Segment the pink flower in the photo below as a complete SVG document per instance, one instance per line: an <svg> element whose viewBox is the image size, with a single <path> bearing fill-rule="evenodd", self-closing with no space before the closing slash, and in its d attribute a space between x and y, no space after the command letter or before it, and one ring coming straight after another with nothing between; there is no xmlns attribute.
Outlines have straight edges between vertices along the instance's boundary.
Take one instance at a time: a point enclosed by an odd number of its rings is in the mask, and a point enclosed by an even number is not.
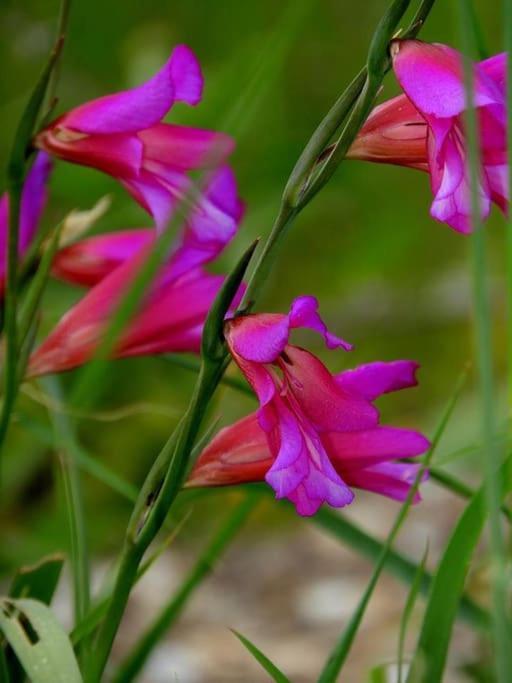
<svg viewBox="0 0 512 683"><path fill-rule="evenodd" d="M47 200L47 191L46 187L52 164L46 153L40 152L37 156L26 178L22 193L20 212L19 241L18 250L20 258L24 255L31 243L37 231L40 218ZM7 260L7 240L9 228L9 198L6 192L0 199L0 296L4 294Z"/></svg>
<svg viewBox="0 0 512 683"><path fill-rule="evenodd" d="M190 49L180 44L173 51L170 58L160 71L147 82L136 88L100 98L84 104L63 115L54 121L36 137L35 144L55 156L71 162L96 168L118 179L130 193L153 217L158 228L165 227L173 208L189 187L190 181L186 174L193 169L215 166L222 162L233 149L233 140L221 133L162 123L162 119L177 100L195 106L202 97L203 80L199 64Z"/></svg>
<svg viewBox="0 0 512 683"><path fill-rule="evenodd" d="M312 516L325 501L336 508L351 504L354 497L351 486L362 488L400 499L405 498L419 466L394 462L398 458L420 455L429 447L428 441L419 433L380 425L378 413L372 402L381 394L415 385L416 364L409 361L371 364L333 376L317 358L307 351L289 343L291 329L308 326L322 334L329 349L350 348L348 344L328 332L317 311L319 303L312 297L300 297L294 301L288 315L260 314L236 318L226 323L226 338L233 357L257 394L260 402L259 411L222 430L202 453L191 475L188 486L211 486L265 480L275 490L277 498L287 498L294 503L299 514Z"/></svg>
<svg viewBox="0 0 512 683"><path fill-rule="evenodd" d="M434 199L430 214L437 220L446 223L459 232L466 233L471 232L471 205L469 171L467 161L467 145L464 128L464 113L467 107L461 54L446 45L424 43L416 40L394 41L392 47L393 65L396 76L405 93L377 107L366 122L348 155L353 158L404 165L429 171ZM505 212L508 207L508 175L506 141L506 100L505 85L506 55L503 53L474 65L474 101L478 116L482 164L479 181L479 198L482 219L487 219L493 201Z"/></svg>
<svg viewBox="0 0 512 683"><path fill-rule="evenodd" d="M243 206L238 197L235 179L229 167L221 167L214 175L199 204L187 222L182 234L164 267L153 283L139 311L120 338L114 353L114 358L173 352L199 352L203 322L225 277L206 272L203 266L217 256L234 236L243 213ZM98 346L109 317L123 298L157 238L153 229L115 233L87 239L84 246L79 243L63 251L56 259L56 273L70 281L94 286L62 319L31 357L27 374L33 376L68 370L88 361Z"/></svg>

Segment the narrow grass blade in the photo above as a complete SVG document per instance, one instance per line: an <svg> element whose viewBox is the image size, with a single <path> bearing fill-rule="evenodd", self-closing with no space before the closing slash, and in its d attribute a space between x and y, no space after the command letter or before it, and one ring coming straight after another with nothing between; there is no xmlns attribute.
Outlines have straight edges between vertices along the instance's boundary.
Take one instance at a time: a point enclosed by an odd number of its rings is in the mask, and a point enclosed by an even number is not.
<svg viewBox="0 0 512 683"><path fill-rule="evenodd" d="M271 679L277 683L290 683L290 681L268 657L250 641L238 631L231 629L232 632L247 650L269 675Z"/></svg>
<svg viewBox="0 0 512 683"><path fill-rule="evenodd" d="M59 461L69 527L74 601L75 623L79 622L88 613L90 598L89 561L87 549L85 515L81 490L81 484L74 457L75 449L69 444L74 444L75 438L72 426L65 414L49 410L49 414L53 426L56 448ZM52 376L41 380L46 392L61 403L62 397L58 380Z"/></svg>
<svg viewBox="0 0 512 683"><path fill-rule="evenodd" d="M244 524L258 501L259 496L249 492L240 503L238 503L222 524L219 530L184 580L176 593L155 619L141 638L131 650L127 658L122 662L118 671L113 679L114 683L128 683L134 680L143 667L153 649L173 625L195 590L210 573L221 555L226 549Z"/></svg>
<svg viewBox="0 0 512 683"><path fill-rule="evenodd" d="M418 568L409 592L407 598L405 606L401 616L399 634L397 663L398 669L398 679L397 683L402 683L403 679L404 657L404 651L407 629L414 606L419 593L423 577L425 572L425 568L428 554L428 543Z"/></svg>
<svg viewBox="0 0 512 683"><path fill-rule="evenodd" d="M19 660L32 683L82 683L82 678L69 639L49 608L42 603L32 599L15 599L3 598L0 601L0 629Z"/></svg>
<svg viewBox="0 0 512 683"><path fill-rule="evenodd" d="M9 597L14 598L32 598L49 605L56 589L61 573L64 562L64 556L60 554L55 554L44 558L34 565L21 567L17 571L10 586Z"/></svg>
<svg viewBox="0 0 512 683"><path fill-rule="evenodd" d="M437 570L432 586L418 642L407 683L441 683L453 624L472 556L479 539L488 514L486 503L486 491L484 486L478 491L462 514L447 544ZM504 480L507 469L512 463L511 455L500 469ZM507 490L503 491L504 496L512 487L512 482L508 482Z"/></svg>

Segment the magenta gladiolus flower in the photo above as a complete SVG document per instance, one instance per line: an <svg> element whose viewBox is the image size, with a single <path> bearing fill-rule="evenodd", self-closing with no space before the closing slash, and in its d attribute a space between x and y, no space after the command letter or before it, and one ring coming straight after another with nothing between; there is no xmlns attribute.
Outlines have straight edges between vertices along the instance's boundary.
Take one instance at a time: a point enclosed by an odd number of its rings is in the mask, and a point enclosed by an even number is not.
<svg viewBox="0 0 512 683"><path fill-rule="evenodd" d="M82 105L59 117L37 136L35 144L53 155L71 162L96 168L118 179L138 202L152 215L158 228L164 227L176 203L186 191L190 183L186 173L193 169L218 166L233 149L233 140L221 133L161 123L163 118L175 103L180 101L195 106L202 97L203 80L199 64L190 49L180 44L173 51L170 58L161 70L147 82L136 88L100 98Z"/></svg>
<svg viewBox="0 0 512 683"><path fill-rule="evenodd" d="M392 46L393 68L405 95L393 99L376 108L364 126L349 153L348 157L409 166L429 171L434 199L430 214L436 219L463 233L471 232L471 206L469 174L463 116L467 106L463 77L462 57L457 51L445 45L424 43L416 40L394 41ZM505 86L506 56L505 52L474 65L474 101L478 116L482 164L479 181L479 199L482 219L487 219L493 201L505 212L508 207L508 175L506 141L506 99Z"/></svg>
<svg viewBox="0 0 512 683"><path fill-rule="evenodd" d="M299 514L312 515L325 502L337 508L351 503L354 497L351 486L362 488L400 499L405 498L419 466L394 462L398 458L418 455L428 450L428 441L417 432L379 425L379 415L372 402L381 394L415 385L416 364L409 361L370 364L335 376L311 353L288 342L293 328L305 327L318 331L324 338L329 349L350 348L347 343L328 332L317 311L319 303L312 297L300 297L293 302L289 315L259 314L236 318L226 323L226 338L233 357L257 394L260 402L259 411L222 430L200 456L188 482L188 486L212 486L264 480L275 490L277 498L287 498L294 503Z"/></svg>
<svg viewBox="0 0 512 683"><path fill-rule="evenodd" d="M138 313L119 340L114 354L115 358L173 352L199 352L203 322L225 277L207 273L203 266L217 256L234 236L243 213L243 206L238 197L234 176L228 167L221 167L214 175L200 203L190 217L174 250L153 284ZM154 229L121 232L90 238L82 248L78 243L57 256L56 274L74 282L96 285L63 318L31 357L27 374L34 376L67 370L83 364L94 354L110 316L125 294L157 238Z"/></svg>
<svg viewBox="0 0 512 683"><path fill-rule="evenodd" d="M22 193L20 212L19 241L18 250L20 258L26 252L36 234L40 218L47 200L47 183L52 165L48 155L41 151L37 156L26 178ZM0 199L0 297L4 293L7 264L7 239L9 227L9 198L6 192Z"/></svg>

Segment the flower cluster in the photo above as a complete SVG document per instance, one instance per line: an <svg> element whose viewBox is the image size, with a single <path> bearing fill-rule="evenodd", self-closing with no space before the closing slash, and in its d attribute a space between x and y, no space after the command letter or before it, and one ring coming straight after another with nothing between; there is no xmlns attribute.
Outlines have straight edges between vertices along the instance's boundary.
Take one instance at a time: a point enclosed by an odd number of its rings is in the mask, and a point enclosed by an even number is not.
<svg viewBox="0 0 512 683"><path fill-rule="evenodd" d="M46 185L51 168L50 156L94 168L116 178L153 219L153 226L92 236L63 247L55 257L52 273L59 279L89 289L33 353L26 368L28 377L69 370L89 361L101 341L106 325L176 210L194 187L190 171L209 168L209 183L195 197L172 248L134 317L118 340L112 357L178 352L199 352L202 329L209 309L225 277L208 272L206 265L218 257L237 233L244 211L233 172L226 162L235 144L225 133L173 125L162 120L177 101L196 106L202 97L203 79L197 59L188 47L179 45L157 75L137 88L90 101L57 118L36 136L34 143L40 150L26 180L21 204L19 253L22 259L35 234L46 199ZM329 332L318 311L316 298L305 296L295 299L288 314L264 313L236 316L237 297L225 325L225 338L232 357L254 390L260 405L258 411L221 430L199 455L187 486L216 486L266 480L278 497L290 500L301 515L313 515L323 503L342 508L354 499L353 487L404 500L418 474L419 465L408 460L427 451L429 443L418 431L382 425L374 403L381 395L416 385L417 364L411 361L375 362L333 375L316 356L289 341L293 330L306 327L320 333L329 349L351 350L349 344ZM405 93L374 108L349 152L349 158L402 165L429 172L434 196L431 215L462 233L472 229L464 117L467 107L460 55L448 46L396 40L391 47L394 71ZM499 55L474 65L475 97L480 133L481 161L479 192L482 217L487 218L492 201L505 211L508 206L508 171L506 160L505 55ZM4 289L9 204L6 196L0 200L0 292Z"/></svg>

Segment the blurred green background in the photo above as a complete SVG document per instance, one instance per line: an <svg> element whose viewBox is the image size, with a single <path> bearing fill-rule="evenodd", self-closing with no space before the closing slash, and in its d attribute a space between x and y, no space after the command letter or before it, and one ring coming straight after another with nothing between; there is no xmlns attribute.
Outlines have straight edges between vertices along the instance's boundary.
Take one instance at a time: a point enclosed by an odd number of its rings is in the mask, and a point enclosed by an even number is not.
<svg viewBox="0 0 512 683"><path fill-rule="evenodd" d="M153 73L166 60L174 44L185 41L199 57L205 76L204 101L194 109L178 104L168 120L195 126L221 129L236 136L237 148L232 161L248 211L238 237L215 268L226 271L252 238L268 235L285 181L308 138L331 104L362 65L371 33L388 2L381 0L325 0L308 2L165 0L74 0L62 67L59 112L105 93L135 85ZM330 327L357 346L353 354L325 354L318 339L308 336L308 343L335 370L376 359L414 358L421 363L420 387L382 401L383 418L396 424L415 426L430 434L464 366L473 356L468 239L429 218L430 192L427 176L402 168L347 162L301 216L290 233L259 309L285 311L293 297L306 292L317 296ZM195 376L157 357L112 362L100 402L80 422L80 439L84 449L137 485L188 402ZM19 562L35 561L44 552L66 547L66 528L53 486L54 453L33 426L48 424L43 394L23 394L7 449L1 509L0 572L6 577ZM3 65L0 86L0 159L6 159L19 114L52 43L59 3L49 0L0 3L0 59ZM94 229L100 231L150 224L146 215L113 180L93 170L57 163L51 184L51 198L43 222L55 225L69 209L90 207L104 194L112 195L112 207ZM131 506L88 474L84 478L90 541L98 557L117 551ZM505 221L496 211L487 226L497 365L500 376L503 372L503 248ZM471 378L439 452L440 459L478 441L474 388ZM459 45L454 3L438 1L422 34L423 39ZM177 545L200 547L210 519L230 496L197 505ZM42 330L48 331L82 292L53 282L46 297ZM498 4L482 0L475 4L491 54L500 51L502 26ZM226 423L252 409L253 404L223 387L210 413ZM270 520L284 534L295 533L304 523L268 505L251 533L262 535ZM479 450L474 448L467 457L452 458L448 464L470 480L480 476ZM386 78L383 98L398 92L392 73ZM62 378L64 395L73 386L72 372Z"/></svg>

